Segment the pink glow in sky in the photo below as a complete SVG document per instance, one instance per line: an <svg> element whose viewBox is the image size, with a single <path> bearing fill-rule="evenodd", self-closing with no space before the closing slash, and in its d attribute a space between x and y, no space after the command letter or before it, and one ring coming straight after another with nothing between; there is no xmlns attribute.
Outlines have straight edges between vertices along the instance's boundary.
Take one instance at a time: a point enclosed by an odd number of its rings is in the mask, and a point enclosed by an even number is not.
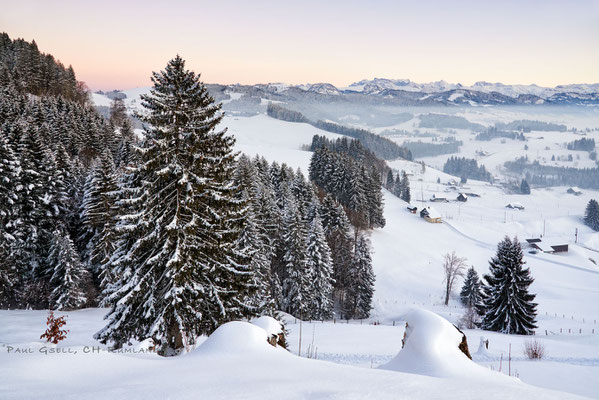
<svg viewBox="0 0 599 400"><path fill-rule="evenodd" d="M35 39L40 49L73 66L79 79L84 81L93 89L129 88L150 85L150 71L159 70L177 53L187 60L187 67L201 73L203 80L210 83L244 83L286 82L290 83L329 82L342 87L360 79L376 77L407 78L419 82L442 80L471 84L479 80L550 86L559 84L599 82L599 0L555 1L551 0L445 1L234 1L32 1L2 1L0 15L0 31L5 31L13 38Z"/></svg>

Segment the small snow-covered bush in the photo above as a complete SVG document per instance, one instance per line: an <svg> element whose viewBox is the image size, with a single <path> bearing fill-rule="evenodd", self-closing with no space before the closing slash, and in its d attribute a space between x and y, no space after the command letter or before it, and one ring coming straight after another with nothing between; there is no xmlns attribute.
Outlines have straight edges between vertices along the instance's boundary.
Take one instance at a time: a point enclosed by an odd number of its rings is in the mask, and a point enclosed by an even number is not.
<svg viewBox="0 0 599 400"><path fill-rule="evenodd" d="M524 342L524 353L528 358L532 360L537 359L543 359L545 355L545 345L540 341L536 339L532 339Z"/></svg>

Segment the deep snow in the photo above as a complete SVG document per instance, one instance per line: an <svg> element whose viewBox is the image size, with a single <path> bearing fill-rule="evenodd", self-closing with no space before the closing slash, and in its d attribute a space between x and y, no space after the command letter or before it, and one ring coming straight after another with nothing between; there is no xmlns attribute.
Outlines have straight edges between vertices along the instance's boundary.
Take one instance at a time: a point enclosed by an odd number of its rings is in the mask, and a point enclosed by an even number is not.
<svg viewBox="0 0 599 400"><path fill-rule="evenodd" d="M531 196L507 194L499 187L470 180L463 191L480 193L481 198L469 198L468 203L434 203L445 223L433 225L406 211L407 204L385 191L386 227L372 232L373 264L377 276L373 315L365 321L302 322L302 358L298 358L300 322L288 316L290 353L267 346L261 323L251 325L241 322L223 326L210 339L200 338L198 349L181 357L164 359L146 351L148 343L133 343L123 354L104 351L84 353L85 346L99 346L91 337L103 324L104 309L90 309L68 313L69 338L57 347L79 353L43 354L38 350L45 345L38 339L45 326L45 311L0 311L0 398L10 398L395 398L574 398L574 393L597 399L599 391L599 308L599 269L592 259L599 265L599 235L582 226L581 215L589 198L599 198L598 191L584 190L582 197L565 194L566 188L534 189ZM525 341L531 338L472 330L465 330L476 365L466 361L464 371L474 368L488 378L448 375L452 366L443 366L443 360L456 362L455 354L435 355L437 374L430 373L431 369L413 367L423 353L399 353L406 319L414 307L429 310L455 323L464 311L453 297L448 308L441 305L442 281L441 259L445 253L454 250L482 273L486 272L497 242L506 234L524 239L544 232L547 241L571 244L566 255L524 254L535 281L531 288L536 293L539 311L537 337L546 345L547 357L542 361L528 361L521 352ZM253 117L225 117L223 123L237 139L236 149L252 156L258 154L307 172L311 154L301 149L316 134L337 137L308 125L284 122L261 115ZM419 164L403 161L389 162L393 168L411 172L412 203L420 207L435 193L458 196L442 184L453 178L429 166L422 172ZM422 346L451 339L431 333L448 327L443 319L431 319L423 333L427 339ZM498 159L511 157L512 148L492 144ZM476 353L481 335L491 340L488 352ZM518 374L522 382L507 376L506 361L511 343L511 375ZM411 374L374 368L387 363L405 371L404 363ZM525 211L504 209L508 202L521 202ZM9 352L7 347L32 349L33 354ZM305 359L309 344L319 360ZM569 392L561 393L549 392L524 383ZM574 244L574 229L579 228L579 244ZM481 120L494 110L481 110Z"/></svg>

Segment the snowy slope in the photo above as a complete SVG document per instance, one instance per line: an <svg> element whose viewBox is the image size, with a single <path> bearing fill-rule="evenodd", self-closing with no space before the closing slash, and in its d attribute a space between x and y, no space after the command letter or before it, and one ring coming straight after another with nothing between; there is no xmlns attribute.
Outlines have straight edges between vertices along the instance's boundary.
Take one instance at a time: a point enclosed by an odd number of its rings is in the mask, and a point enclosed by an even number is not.
<svg viewBox="0 0 599 400"><path fill-rule="evenodd" d="M40 327L44 327L45 313L36 311L0 311L0 398L188 398L524 398L574 398L572 393L594 397L599 388L599 325L593 322L599 320L599 268L588 259L599 261L599 252L572 244L572 228L580 228L583 242L592 247L599 243L599 234L593 234L579 222L585 200L599 193L590 191L579 197L564 195L565 188L543 191L533 190L533 196L506 195L501 189L482 182L469 181L466 189L481 194L482 198L470 198L466 204L435 203L445 221L441 224L430 224L406 210L406 203L385 192L386 227L372 232L373 264L377 278L373 314L369 321L297 323L288 319L292 354L299 352L299 327L303 325L302 356L311 342L318 348L318 359L362 366L358 368L300 358L262 346L258 328L240 328L260 349L244 352L248 342L238 342L239 333L234 329L214 344L216 338L206 340L208 347L174 359L163 359L151 354L113 353L83 354L83 346L98 345L90 338L102 325L103 309L85 310L69 313L69 338L58 347L74 349L78 354L40 355ZM371 369L389 361L399 352L407 310L415 306L431 310L455 323L463 311L453 297L449 307L440 306L442 287L441 258L452 250L467 258L479 273L484 273L498 241L504 234L517 235L522 239L540 233L544 220L548 238L568 241L572 247L566 255L524 254L535 280L531 291L538 293L539 333L547 345L548 359L534 363L523 358L521 350L526 337L504 335L475 330L466 332L473 355L481 334L491 340L489 352L473 356L477 364L498 369L502 359L505 373L505 359L510 343L513 348L514 366L523 382L564 391L570 394L548 392L502 376L489 382L458 377L442 378ZM225 117L223 123L236 138L235 149L251 156L258 154L270 161L284 162L307 173L311 154L301 149L316 134L337 137L306 124L289 123L258 115L254 117ZM437 177L444 182L453 178L428 166L423 174L420 165L405 161L390 162L393 169L411 171L411 188L414 204L420 206L420 199L428 200L433 193L444 193L445 185L437 184ZM525 205L525 212L505 211L504 204L517 201ZM9 354L6 346L33 348L34 354ZM232 341L235 351L224 352L220 343ZM368 325L375 320L384 325Z"/></svg>
<svg viewBox="0 0 599 400"><path fill-rule="evenodd" d="M351 399L467 399L475 393L477 398L494 399L517 398L574 399L579 397L525 385L516 379L485 370L486 379L458 378L447 379L376 369L359 368L299 357L280 349L275 349L266 343L266 332L257 326L243 322L233 322L222 326L197 349L183 356L172 358L164 358L144 353L110 353L101 346L99 351L89 352L90 340L78 341L71 338L69 343L61 344L54 350L66 353L45 354L38 350L44 345L35 338L36 332L23 329L24 324L43 323L45 313L40 311L0 312L0 317L5 324L0 325L0 336L5 344L13 348L12 352L0 351L0 399L40 398L49 399L253 399L315 399L328 398ZM102 310L83 310L70 313L69 320L71 328L78 327L77 336L89 338L102 324ZM30 354L14 353L16 347L33 350Z"/></svg>

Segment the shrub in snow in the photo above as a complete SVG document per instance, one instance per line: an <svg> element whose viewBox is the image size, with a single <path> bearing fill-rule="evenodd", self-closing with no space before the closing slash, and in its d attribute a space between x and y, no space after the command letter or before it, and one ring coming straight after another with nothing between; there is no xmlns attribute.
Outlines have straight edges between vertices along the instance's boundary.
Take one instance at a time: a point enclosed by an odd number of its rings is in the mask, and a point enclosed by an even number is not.
<svg viewBox="0 0 599 400"><path fill-rule="evenodd" d="M539 359L537 360L543 359L546 353L545 350L545 345L540 341L536 339L532 339L524 342L524 353L529 359L534 360Z"/></svg>
<svg viewBox="0 0 599 400"><path fill-rule="evenodd" d="M61 329L66 323L66 316L55 317L52 310L50 310L47 319L47 329L45 333L40 336L40 339L47 339L47 341L56 344L60 341L66 339L66 335L70 331Z"/></svg>

